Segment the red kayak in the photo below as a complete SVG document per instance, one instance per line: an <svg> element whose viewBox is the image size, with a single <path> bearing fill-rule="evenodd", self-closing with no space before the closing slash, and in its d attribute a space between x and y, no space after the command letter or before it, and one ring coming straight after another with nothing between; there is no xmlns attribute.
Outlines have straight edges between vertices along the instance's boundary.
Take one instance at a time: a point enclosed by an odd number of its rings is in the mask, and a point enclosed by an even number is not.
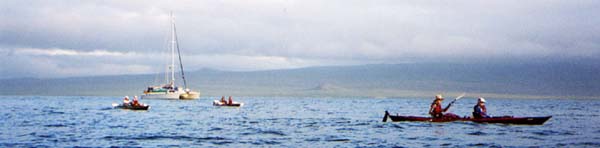
<svg viewBox="0 0 600 148"><path fill-rule="evenodd" d="M473 118L468 118L464 120L466 120L479 123L494 123L513 124L517 124L536 125L541 125L543 124L553 116L535 117L518 117L506 116L502 116L504 117L499 117L481 118L477 119Z"/></svg>
<svg viewBox="0 0 600 148"><path fill-rule="evenodd" d="M470 121L478 123L493 123L514 124L537 125L541 125L551 118L553 116L537 117L520 117L504 116L500 117L482 118L477 119L468 117L459 117L455 115L451 114L448 116L444 115L444 117L440 118L422 117L414 116L410 116L390 115L386 110L384 115L383 122L386 122L389 117L393 122L410 121L433 122L442 122L465 121Z"/></svg>
<svg viewBox="0 0 600 148"><path fill-rule="evenodd" d="M386 110L383 120L383 122L387 122L388 116L392 121L396 122L405 121L413 121L432 122L451 122L461 120L465 119L452 114L449 115L451 116L445 115L444 117L440 118L423 117L415 116L406 116L394 115L390 115Z"/></svg>

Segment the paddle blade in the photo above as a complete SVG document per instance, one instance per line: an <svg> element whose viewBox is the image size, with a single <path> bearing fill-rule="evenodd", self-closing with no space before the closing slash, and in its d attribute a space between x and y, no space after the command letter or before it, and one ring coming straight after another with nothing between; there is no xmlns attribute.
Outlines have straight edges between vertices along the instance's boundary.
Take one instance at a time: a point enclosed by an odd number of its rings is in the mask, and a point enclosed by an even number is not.
<svg viewBox="0 0 600 148"><path fill-rule="evenodd" d="M463 92L461 95L457 96L454 100L458 100L465 96L467 94Z"/></svg>
<svg viewBox="0 0 600 148"><path fill-rule="evenodd" d="M385 114L383 118L383 122L387 122L388 117L389 115L388 111L385 111Z"/></svg>

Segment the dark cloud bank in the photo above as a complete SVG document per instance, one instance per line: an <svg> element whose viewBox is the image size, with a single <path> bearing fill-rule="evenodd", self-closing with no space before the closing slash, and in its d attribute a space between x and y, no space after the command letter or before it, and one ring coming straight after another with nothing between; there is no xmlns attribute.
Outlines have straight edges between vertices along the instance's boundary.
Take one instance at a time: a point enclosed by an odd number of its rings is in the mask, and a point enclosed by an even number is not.
<svg viewBox="0 0 600 148"><path fill-rule="evenodd" d="M376 64L420 65L422 69L436 69L434 65L481 65L464 69L477 69L486 75L473 78L500 77L510 71L505 67L531 67L522 69L544 69L545 81L560 81L560 84L546 84L553 86L572 86L568 90L580 90L575 93L553 94L558 96L579 95L587 96L596 94L586 92L597 89L584 81L592 82L598 78L587 73L598 69L595 63L600 62L600 10L600 1L455 1L451 2L429 1L304 1L282 0L253 2L241 1L189 1L174 3L166 1L51 1L0 1L0 79L31 77L41 79L81 76L153 74L164 71L162 66L166 60L165 54L167 45L170 11L174 12L186 67L192 71L205 68L229 71L244 71L286 69L320 66L338 66ZM558 88L549 88L538 91L554 90ZM396 75L404 72L399 68Z"/></svg>

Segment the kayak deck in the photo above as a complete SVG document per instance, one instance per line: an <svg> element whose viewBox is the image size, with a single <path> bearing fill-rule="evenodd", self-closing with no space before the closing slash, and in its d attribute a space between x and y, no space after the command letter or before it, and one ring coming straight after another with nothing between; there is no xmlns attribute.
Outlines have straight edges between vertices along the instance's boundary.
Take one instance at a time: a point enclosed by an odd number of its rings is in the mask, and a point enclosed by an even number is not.
<svg viewBox="0 0 600 148"><path fill-rule="evenodd" d="M428 117L410 116L390 115L388 111L385 111L385 116L384 114L383 122L387 122L388 118L395 122L409 121L424 122L442 122L465 121L469 121L479 123L493 123L512 124L535 125L542 125L553 116L535 117L520 117L504 116L500 117L482 118L478 119L466 117L450 118L434 118Z"/></svg>

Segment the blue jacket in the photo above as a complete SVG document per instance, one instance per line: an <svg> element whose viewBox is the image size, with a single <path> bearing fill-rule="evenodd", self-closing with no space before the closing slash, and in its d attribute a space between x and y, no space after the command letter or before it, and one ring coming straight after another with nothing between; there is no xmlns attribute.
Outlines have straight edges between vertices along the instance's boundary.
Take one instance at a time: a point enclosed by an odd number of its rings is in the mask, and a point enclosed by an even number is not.
<svg viewBox="0 0 600 148"><path fill-rule="evenodd" d="M486 112L485 110L484 112L485 108L486 107L482 108L478 105L475 105L474 108L474 110L473 114L474 118L487 118L489 117Z"/></svg>

